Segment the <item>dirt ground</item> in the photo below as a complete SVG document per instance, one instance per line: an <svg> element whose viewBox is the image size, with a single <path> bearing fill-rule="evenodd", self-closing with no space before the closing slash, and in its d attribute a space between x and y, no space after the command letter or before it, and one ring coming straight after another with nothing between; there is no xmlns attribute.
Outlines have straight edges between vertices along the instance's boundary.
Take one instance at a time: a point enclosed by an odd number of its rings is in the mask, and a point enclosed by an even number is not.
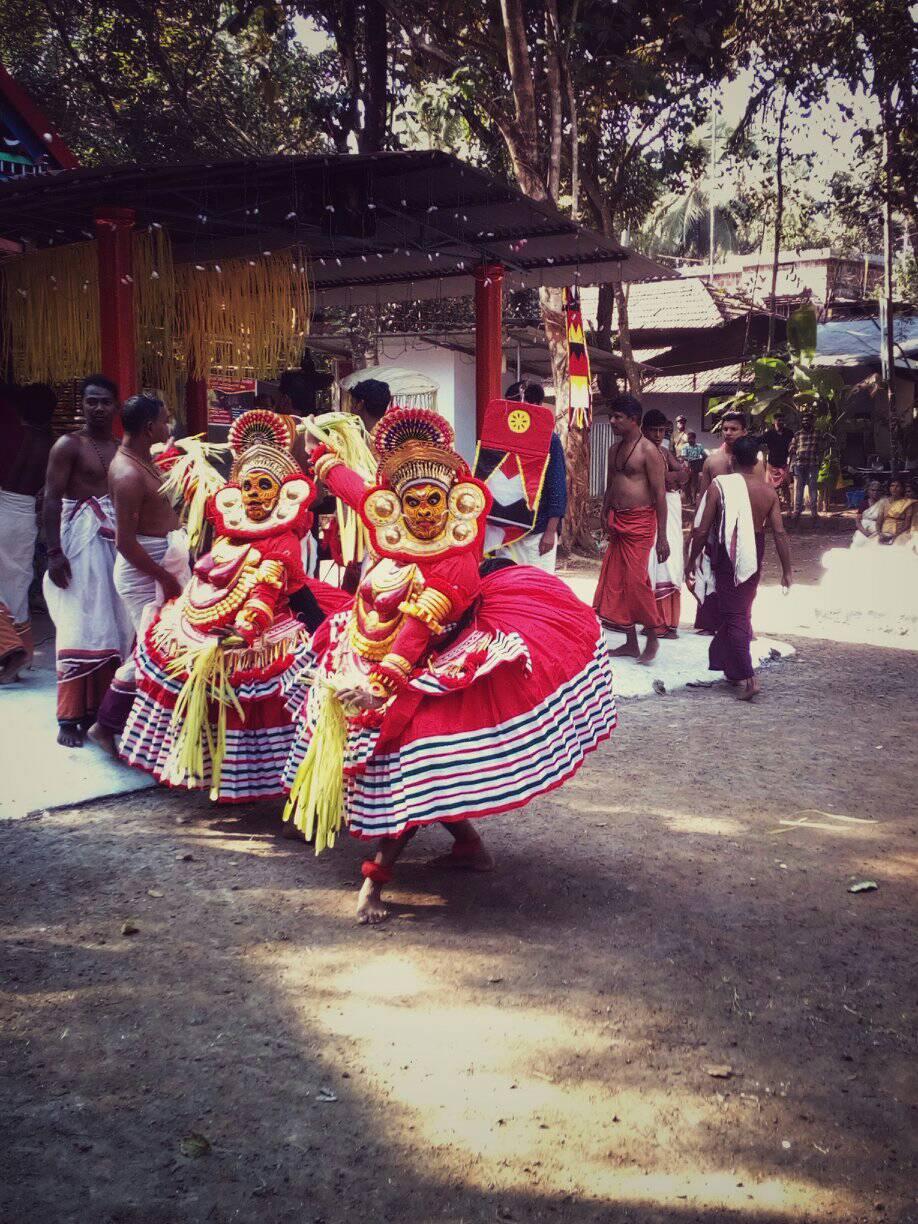
<svg viewBox="0 0 918 1224"><path fill-rule="evenodd" d="M619 730L567 787L485 828L500 867L492 876L442 876L423 864L447 839L435 829L414 840L393 893L394 919L382 929L357 928L351 917L361 849L349 840L321 858L279 836L276 810L213 810L201 797L152 791L2 826L4 983L2 997L4 1107L0 1124L0 1220L5 1224L340 1224L344 1222L629 1221L638 1224L917 1221L914 900L918 655L800 640L798 656L767 671L762 703L743 707L718 687L624 704ZM848 891L868 879L877 891Z"/></svg>

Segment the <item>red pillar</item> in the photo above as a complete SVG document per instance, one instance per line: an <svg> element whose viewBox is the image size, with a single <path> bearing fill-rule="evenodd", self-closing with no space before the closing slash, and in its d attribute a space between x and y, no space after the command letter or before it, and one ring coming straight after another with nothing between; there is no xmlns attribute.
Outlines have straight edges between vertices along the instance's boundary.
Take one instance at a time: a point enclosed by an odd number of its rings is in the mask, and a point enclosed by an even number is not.
<svg viewBox="0 0 918 1224"><path fill-rule="evenodd" d="M207 431L207 396L208 392L206 379L194 379L190 377L186 380L185 395L186 425L188 435L203 434L206 439Z"/></svg>
<svg viewBox="0 0 918 1224"><path fill-rule="evenodd" d="M501 264L483 264L475 268L476 368L476 436L481 437L485 410L490 400L500 397L502 362L502 285L504 269Z"/></svg>
<svg viewBox="0 0 918 1224"><path fill-rule="evenodd" d="M134 322L134 293L132 259L132 236L135 214L133 209L105 208L97 210L95 217L97 244L102 372L116 382L122 401L137 391L137 369Z"/></svg>

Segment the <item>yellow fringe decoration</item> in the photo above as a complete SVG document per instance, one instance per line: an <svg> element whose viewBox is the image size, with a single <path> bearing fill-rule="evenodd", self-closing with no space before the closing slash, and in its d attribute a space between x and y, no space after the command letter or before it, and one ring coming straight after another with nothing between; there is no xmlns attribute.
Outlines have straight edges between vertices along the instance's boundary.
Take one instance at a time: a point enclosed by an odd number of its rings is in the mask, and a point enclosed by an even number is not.
<svg viewBox="0 0 918 1224"><path fill-rule="evenodd" d="M298 769L283 814L284 821L291 820L309 842L314 840L316 856L333 845L344 818L344 781L343 768L347 734L345 715L335 692L329 685L323 684L319 699L321 704L307 751Z"/></svg>
<svg viewBox="0 0 918 1224"><path fill-rule="evenodd" d="M84 242L47 250L8 260L2 266L2 333L0 337L0 366L7 369L11 364L14 380L21 384L36 382L56 383L81 378L100 365L99 297L96 243Z"/></svg>
<svg viewBox="0 0 918 1224"><path fill-rule="evenodd" d="M165 230L154 228L148 232L139 232L134 235L132 264L134 281L135 337L140 388L159 390L170 406L180 402L179 372L176 349L176 288L170 239Z"/></svg>
<svg viewBox="0 0 918 1224"><path fill-rule="evenodd" d="M268 375L299 362L311 315L311 300L306 254L297 248L291 248L255 259L238 259L202 264L182 264L176 270L179 321L177 326L184 342L190 378L205 378L217 367L230 377L242 369Z"/></svg>
<svg viewBox="0 0 918 1224"><path fill-rule="evenodd" d="M374 482L377 465L376 457L370 447L367 431L361 419L352 413L332 412L316 416L310 421L309 429L340 457L346 465L357 472L368 482ZM336 499L336 512L343 560L345 564L363 559L369 543L368 533L359 514L348 506L340 499Z"/></svg>
<svg viewBox="0 0 918 1224"><path fill-rule="evenodd" d="M186 365L189 377L206 378L216 367L230 377L242 369L268 376L299 362L312 311L307 256L298 246L256 258L174 265L168 232L156 228L134 234L133 271L138 374L141 387L159 390L172 403L178 402L180 368ZM59 383L81 378L101 365L97 249L94 240L35 252L5 261L0 272L0 366L12 366L15 381Z"/></svg>
<svg viewBox="0 0 918 1224"><path fill-rule="evenodd" d="M202 542L206 519L206 507L211 496L224 486L225 479L211 461L211 457L229 451L228 445L205 442L202 434L175 440L175 446L184 453L184 457L176 461L163 479L161 491L179 511L187 531L191 550L197 555L198 544Z"/></svg>
<svg viewBox="0 0 918 1224"><path fill-rule="evenodd" d="M200 649L187 651L177 657L166 668L172 675L187 670L188 674L177 699L171 722L173 730L177 730L165 772L167 781L176 785L200 785L204 779L205 747L211 762L211 801L218 798L226 741L227 708L232 705L242 719L244 713L228 677L228 661L221 642L216 638ZM217 728L212 728L209 715L211 702L217 705Z"/></svg>

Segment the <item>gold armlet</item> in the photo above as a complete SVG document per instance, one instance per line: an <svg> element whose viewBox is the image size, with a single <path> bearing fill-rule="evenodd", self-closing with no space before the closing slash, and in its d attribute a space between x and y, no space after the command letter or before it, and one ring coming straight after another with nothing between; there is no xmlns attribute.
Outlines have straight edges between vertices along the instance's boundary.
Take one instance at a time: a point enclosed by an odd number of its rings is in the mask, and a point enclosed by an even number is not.
<svg viewBox="0 0 918 1224"><path fill-rule="evenodd" d="M259 564L256 576L256 581L277 588L282 588L284 580L284 565L278 560L265 560Z"/></svg>
<svg viewBox="0 0 918 1224"><path fill-rule="evenodd" d="M452 602L441 592L432 588L426 588L412 601L406 601L399 605L400 611L419 620L435 633L442 633L452 608Z"/></svg>
<svg viewBox="0 0 918 1224"><path fill-rule="evenodd" d="M333 468L342 464L343 462L337 455L331 452L327 452L315 460L313 465L315 473L320 480L325 481L328 474Z"/></svg>

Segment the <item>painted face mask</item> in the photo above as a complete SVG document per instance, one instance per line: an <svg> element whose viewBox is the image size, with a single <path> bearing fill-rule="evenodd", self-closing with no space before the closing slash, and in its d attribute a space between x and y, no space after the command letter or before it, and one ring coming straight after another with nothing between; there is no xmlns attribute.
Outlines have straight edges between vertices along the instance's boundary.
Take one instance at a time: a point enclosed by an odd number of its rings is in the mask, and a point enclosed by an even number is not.
<svg viewBox="0 0 918 1224"><path fill-rule="evenodd" d="M241 485L243 502L247 517L254 522L264 522L276 506L280 491L280 484L274 476L265 471L254 469L245 474Z"/></svg>
<svg viewBox="0 0 918 1224"><path fill-rule="evenodd" d="M439 486L429 483L423 483L410 486L402 495L402 510L405 523L411 533L418 539L427 541L435 539L444 531L448 516L447 494Z"/></svg>

